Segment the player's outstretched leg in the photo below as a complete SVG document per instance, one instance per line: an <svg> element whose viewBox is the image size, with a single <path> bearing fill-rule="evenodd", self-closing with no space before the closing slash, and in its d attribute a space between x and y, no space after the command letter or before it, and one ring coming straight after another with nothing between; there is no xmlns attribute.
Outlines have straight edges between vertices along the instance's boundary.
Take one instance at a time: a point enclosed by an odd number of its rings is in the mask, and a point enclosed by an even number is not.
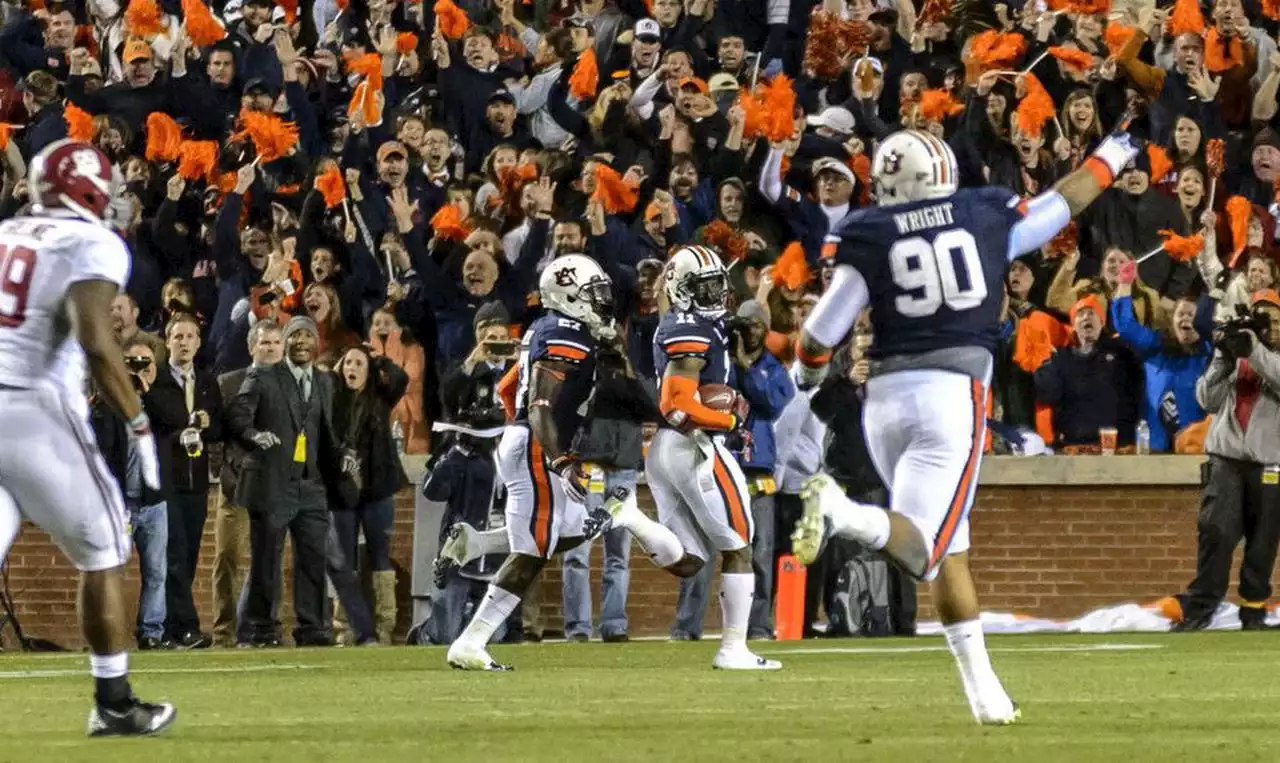
<svg viewBox="0 0 1280 763"><path fill-rule="evenodd" d="M83 631L90 648L90 668L96 684L95 705L88 718L88 732L90 736L128 736L157 734L172 724L176 717L174 705L166 703L155 704L142 702L133 696L128 677L128 659L129 627L124 600L122 567L107 570L82 572L80 588L80 606Z"/></svg>
<svg viewBox="0 0 1280 763"><path fill-rule="evenodd" d="M985 725L1007 725L1015 723L1022 714L1009 697L993 668L986 647L976 592L970 572L967 552L946 556L941 563L937 576L931 583L931 595L943 626L947 644L956 660L966 694L975 719Z"/></svg>
<svg viewBox="0 0 1280 763"><path fill-rule="evenodd" d="M519 603L523 594L534 581L546 562L545 558L513 552L506 559L486 591L471 620L462 633L450 646L447 655L448 664L455 668L469 670L504 671L512 669L494 660L487 651L487 645L497 628L508 619Z"/></svg>
<svg viewBox="0 0 1280 763"><path fill-rule="evenodd" d="M747 646L747 631L755 585L755 578L751 566L751 546L746 546L740 549L722 552L723 562L721 581L720 603L722 614L722 631L720 648L712 661L715 669L737 670L779 670L782 666L780 662L759 656L750 651Z"/></svg>
<svg viewBox="0 0 1280 763"><path fill-rule="evenodd" d="M634 490L619 486L612 491L603 508L610 516L608 527L625 529L633 535L656 566L681 574L673 568L685 555L685 551L677 536L667 527L645 515L639 508Z"/></svg>

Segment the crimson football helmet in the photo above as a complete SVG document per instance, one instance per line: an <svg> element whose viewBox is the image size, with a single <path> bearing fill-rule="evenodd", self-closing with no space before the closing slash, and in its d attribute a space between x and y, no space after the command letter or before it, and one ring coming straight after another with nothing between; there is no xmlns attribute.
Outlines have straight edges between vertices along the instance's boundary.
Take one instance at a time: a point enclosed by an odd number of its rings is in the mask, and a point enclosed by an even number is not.
<svg viewBox="0 0 1280 763"><path fill-rule="evenodd" d="M37 214L63 210L91 222L109 225L114 198L122 185L120 175L106 156L92 144L66 139L49 144L32 159L29 174L29 186L33 209Z"/></svg>

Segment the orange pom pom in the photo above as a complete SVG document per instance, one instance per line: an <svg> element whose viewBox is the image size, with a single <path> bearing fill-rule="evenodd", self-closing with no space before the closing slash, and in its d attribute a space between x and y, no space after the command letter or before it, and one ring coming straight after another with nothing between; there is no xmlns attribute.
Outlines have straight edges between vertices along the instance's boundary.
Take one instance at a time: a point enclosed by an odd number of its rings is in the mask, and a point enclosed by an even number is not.
<svg viewBox="0 0 1280 763"><path fill-rule="evenodd" d="M96 137L97 131L92 115L78 107L74 103L68 102L64 110L64 119L67 125L69 139L87 142L91 141Z"/></svg>
<svg viewBox="0 0 1280 763"><path fill-rule="evenodd" d="M205 47L213 45L227 37L227 31L223 25L211 12L207 5L201 0L182 0L181 5L188 37L196 47Z"/></svg>
<svg viewBox="0 0 1280 763"><path fill-rule="evenodd" d="M793 291L801 289L808 284L812 275L802 246L797 242L793 242L787 245L773 267L772 276L774 281Z"/></svg>
<svg viewBox="0 0 1280 763"><path fill-rule="evenodd" d="M291 24L296 22L298 15L298 0L275 0L275 5L284 11L285 19L286 23Z"/></svg>
<svg viewBox="0 0 1280 763"><path fill-rule="evenodd" d="M760 104L761 136L771 141L781 141L790 139L795 134L795 115L796 95L792 80L784 74L780 74L756 89Z"/></svg>
<svg viewBox="0 0 1280 763"><path fill-rule="evenodd" d="M1045 256L1051 258L1064 257L1075 251L1078 247L1078 225L1074 219L1067 226L1050 240Z"/></svg>
<svg viewBox="0 0 1280 763"><path fill-rule="evenodd" d="M241 130L232 137L236 140L250 139L254 146L260 163L267 163L287 155L298 143L298 129L295 124L285 122L279 117L273 114L245 109L240 112Z"/></svg>
<svg viewBox="0 0 1280 763"><path fill-rule="evenodd" d="M1225 209L1232 241L1232 257L1229 266L1234 266L1236 260L1246 247L1248 226L1253 213L1251 203L1243 196L1232 196L1226 202Z"/></svg>
<svg viewBox="0 0 1280 763"><path fill-rule="evenodd" d="M1111 0L1052 0L1049 4L1052 10L1087 15L1108 14L1111 9Z"/></svg>
<svg viewBox="0 0 1280 763"><path fill-rule="evenodd" d="M1164 239L1162 247L1171 257L1180 262L1188 262L1194 259L1203 248L1204 238L1200 233L1192 236L1182 236L1169 229L1161 229L1158 234Z"/></svg>
<svg viewBox="0 0 1280 763"><path fill-rule="evenodd" d="M432 217L430 223L436 238L443 240L462 241L471 233L470 228L462 218L461 211L457 204L451 203L441 207Z"/></svg>
<svg viewBox="0 0 1280 763"><path fill-rule="evenodd" d="M1026 39L1020 35L1015 33L1003 33L991 30L973 36L969 46L969 58L984 70L1010 67L1026 52Z"/></svg>
<svg viewBox="0 0 1280 763"><path fill-rule="evenodd" d="M347 189L345 181L336 163L331 163L324 172L317 175L314 182L314 187L322 194L326 207L331 209L342 204L347 194Z"/></svg>
<svg viewBox="0 0 1280 763"><path fill-rule="evenodd" d="M569 83L570 94L580 102L584 102L594 99L596 94L599 80L598 63L594 48L588 47L579 57L570 76Z"/></svg>
<svg viewBox="0 0 1280 763"><path fill-rule="evenodd" d="M437 0L433 6L437 21L444 36L451 40L458 40L470 29L471 23L465 12L451 0Z"/></svg>
<svg viewBox="0 0 1280 763"><path fill-rule="evenodd" d="M213 178L218 156L218 145L216 141L184 141L179 145L177 173L187 181L192 182L203 179L209 180Z"/></svg>
<svg viewBox="0 0 1280 763"><path fill-rule="evenodd" d="M11 139L12 125L5 123L0 123L0 151L7 150Z"/></svg>
<svg viewBox="0 0 1280 763"><path fill-rule="evenodd" d="M380 123L382 116L382 103L377 95L383 91L384 81L382 67L382 57L376 53L368 53L360 55L348 55L345 61L348 73L364 77L364 81L358 84L353 91L348 110L349 115L360 113L366 125L374 125Z"/></svg>
<svg viewBox="0 0 1280 763"><path fill-rule="evenodd" d="M124 17L124 27L129 35L149 40L164 31L165 25L160 8L156 0L129 0Z"/></svg>
<svg viewBox="0 0 1280 763"><path fill-rule="evenodd" d="M1104 36L1104 41L1111 57L1116 57L1138 30L1134 27L1113 22L1107 24Z"/></svg>
<svg viewBox="0 0 1280 763"><path fill-rule="evenodd" d="M412 32L402 32L397 35L396 49L400 55L405 55L414 51L417 49L419 42L418 36Z"/></svg>
<svg viewBox="0 0 1280 763"><path fill-rule="evenodd" d="M1215 27L1209 29L1204 42L1204 66L1211 73L1221 73L1243 64L1244 60L1243 44L1239 38L1223 39Z"/></svg>
<svg viewBox="0 0 1280 763"><path fill-rule="evenodd" d="M1173 169L1173 164L1168 154L1164 148L1154 143L1148 143L1146 148L1150 163L1150 183L1157 183L1166 177Z"/></svg>
<svg viewBox="0 0 1280 763"><path fill-rule="evenodd" d="M1079 49L1062 46L1050 46L1047 51L1069 69L1076 72L1086 72L1094 66L1094 57L1087 52Z"/></svg>
<svg viewBox="0 0 1280 763"><path fill-rule="evenodd" d="M1029 73L1022 76L1026 89L1026 94L1019 103L1014 115L1015 122L1019 130L1028 135L1035 136L1041 135L1044 124L1055 117L1055 105L1051 97L1036 77Z"/></svg>
<svg viewBox="0 0 1280 763"><path fill-rule="evenodd" d="M920 24L944 22L952 15L952 4L951 0L925 0L924 4L921 9L918 15L918 23Z"/></svg>
<svg viewBox="0 0 1280 763"><path fill-rule="evenodd" d="M1169 34L1174 37L1187 33L1203 36L1206 26L1199 0L1177 0L1166 23L1166 27Z"/></svg>
<svg viewBox="0 0 1280 763"><path fill-rule="evenodd" d="M949 91L942 89L929 89L922 92L919 107L921 115L930 122L941 122L964 111L965 107L961 102L954 98Z"/></svg>
<svg viewBox="0 0 1280 763"><path fill-rule="evenodd" d="M844 20L819 8L813 10L806 39L803 63L803 69L819 79L837 79L842 73L850 55L864 55L871 39L871 27L864 22Z"/></svg>
<svg viewBox="0 0 1280 763"><path fill-rule="evenodd" d="M870 203L870 192L872 187L871 174L871 159L864 153L859 153L850 160L849 164L860 184L859 206L865 206Z"/></svg>
<svg viewBox="0 0 1280 763"><path fill-rule="evenodd" d="M735 231L724 220L716 219L704 227L702 231L702 238L704 243L717 249L723 261L727 263L743 259L746 255L748 248L747 240Z"/></svg>
<svg viewBox="0 0 1280 763"><path fill-rule="evenodd" d="M601 162L596 164L595 172L596 188L592 196L592 200L599 201L608 213L612 214L629 213L637 206L639 194L638 189L627 183L617 171Z"/></svg>
<svg viewBox="0 0 1280 763"><path fill-rule="evenodd" d="M1212 138L1206 142L1205 147L1206 161L1206 165L1210 175L1214 178L1220 177L1225 167L1225 150L1224 141L1220 138Z"/></svg>
<svg viewBox="0 0 1280 763"><path fill-rule="evenodd" d="M182 129L173 118L162 112L154 112L148 115L145 125L147 138L145 149L145 158L149 161L171 162L178 158L180 148L182 140Z"/></svg>

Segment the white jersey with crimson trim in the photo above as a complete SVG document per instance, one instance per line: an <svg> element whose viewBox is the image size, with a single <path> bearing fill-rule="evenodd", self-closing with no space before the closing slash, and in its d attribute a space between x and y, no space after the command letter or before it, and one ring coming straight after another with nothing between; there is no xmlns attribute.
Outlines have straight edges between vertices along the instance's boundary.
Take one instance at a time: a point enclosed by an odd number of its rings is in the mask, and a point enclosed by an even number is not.
<svg viewBox="0 0 1280 763"><path fill-rule="evenodd" d="M66 294L73 283L101 279L123 287L128 280L131 259L127 246L117 234L103 226L78 219L46 216L17 217L0 223L0 385L19 388L33 388L50 382L69 392L83 395L86 372L84 352L73 336Z"/></svg>

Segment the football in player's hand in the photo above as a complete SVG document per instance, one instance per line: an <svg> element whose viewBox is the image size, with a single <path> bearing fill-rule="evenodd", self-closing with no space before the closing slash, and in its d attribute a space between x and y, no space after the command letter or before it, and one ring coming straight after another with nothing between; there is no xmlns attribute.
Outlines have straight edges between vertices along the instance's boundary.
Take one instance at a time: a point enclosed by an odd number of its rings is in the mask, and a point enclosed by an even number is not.
<svg viewBox="0 0 1280 763"><path fill-rule="evenodd" d="M707 407L719 412L731 412L738 396L736 390L729 386L718 384L709 384L699 387L699 396L701 403Z"/></svg>

